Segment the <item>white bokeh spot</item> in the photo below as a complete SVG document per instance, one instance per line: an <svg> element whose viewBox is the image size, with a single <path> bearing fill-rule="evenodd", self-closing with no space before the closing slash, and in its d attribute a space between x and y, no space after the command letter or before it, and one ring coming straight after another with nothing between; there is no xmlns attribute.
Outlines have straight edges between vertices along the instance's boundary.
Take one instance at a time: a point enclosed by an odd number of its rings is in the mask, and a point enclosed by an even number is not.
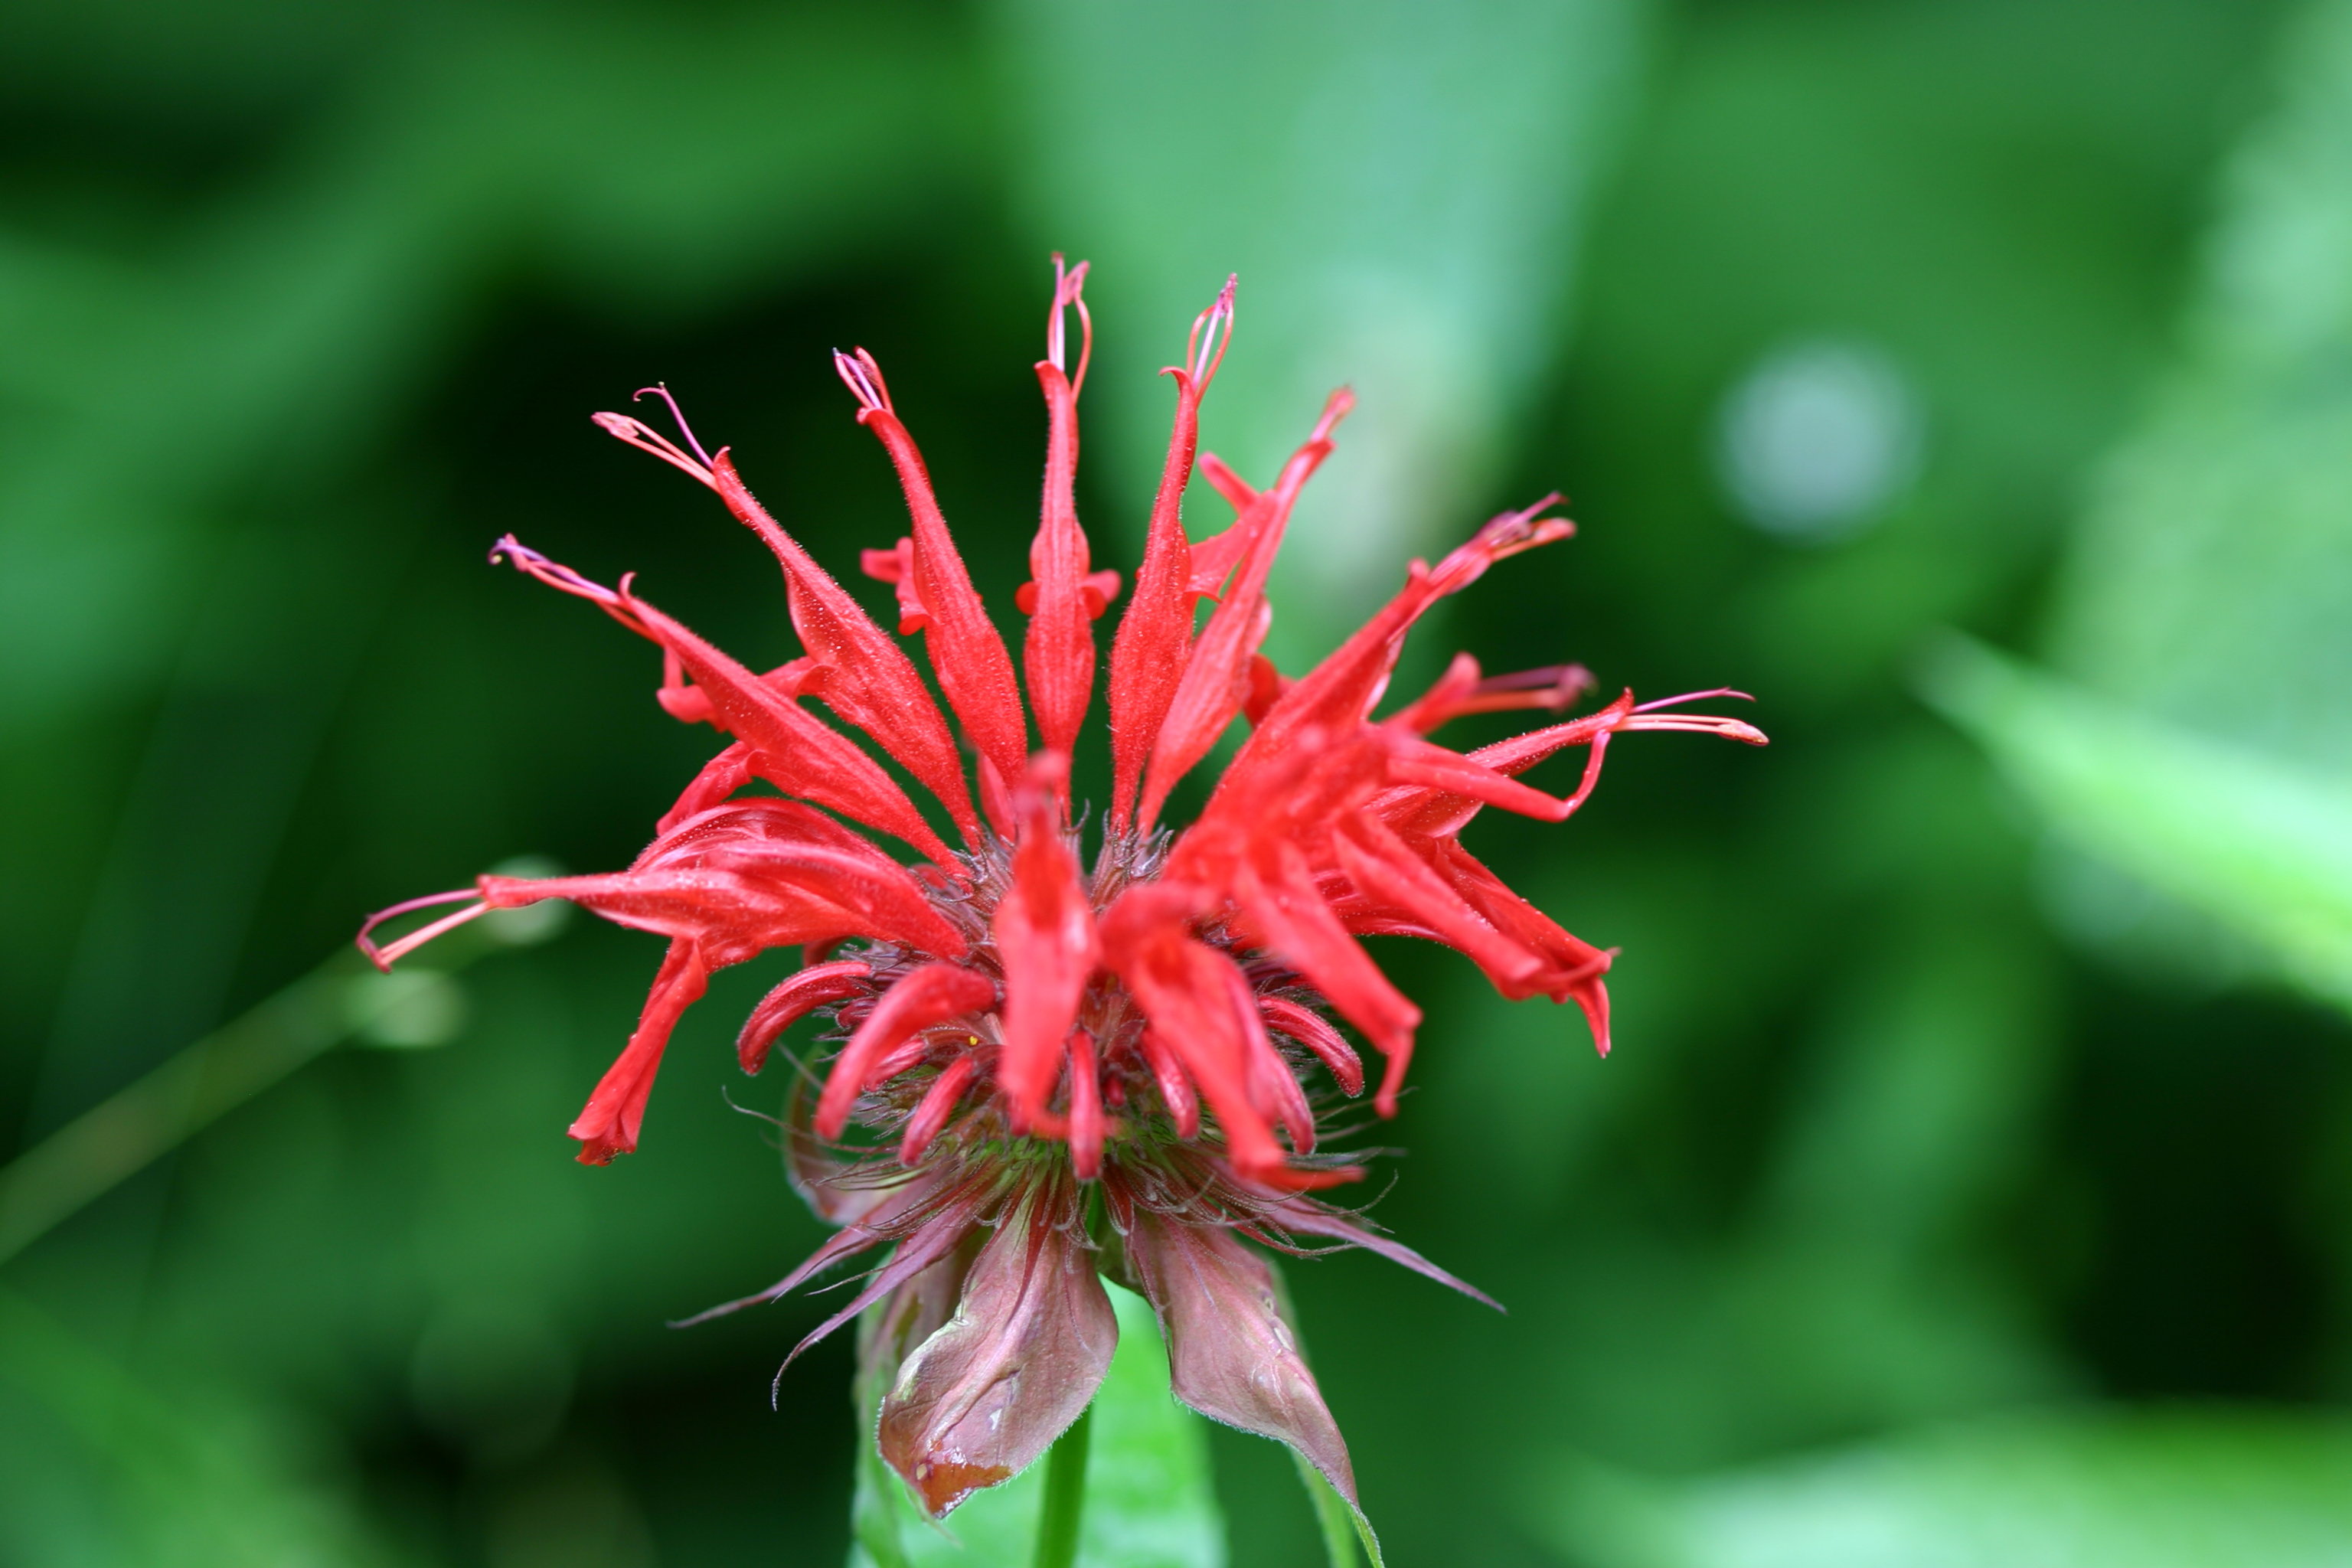
<svg viewBox="0 0 2352 1568"><path fill-rule="evenodd" d="M1910 485L1918 469L1923 424L1917 396L1897 365L1882 349L1851 340L1811 339L1783 345L1762 357L1725 397L1718 420L1716 456L1720 481L1741 517L1764 532L1795 544L1825 543L1853 536L1877 521Z"/></svg>

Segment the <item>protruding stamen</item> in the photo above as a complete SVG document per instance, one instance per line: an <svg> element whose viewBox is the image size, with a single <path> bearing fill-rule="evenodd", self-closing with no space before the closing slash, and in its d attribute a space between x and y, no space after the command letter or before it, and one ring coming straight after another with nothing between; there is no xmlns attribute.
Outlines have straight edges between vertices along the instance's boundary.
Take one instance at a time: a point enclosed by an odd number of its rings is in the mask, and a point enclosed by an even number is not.
<svg viewBox="0 0 2352 1568"><path fill-rule="evenodd" d="M1480 541L1494 562L1573 535L1575 524L1569 519L1541 517L1542 513L1565 501L1561 492L1553 491L1519 511L1496 518L1481 530Z"/></svg>
<svg viewBox="0 0 2352 1568"><path fill-rule="evenodd" d="M1213 380L1231 339L1234 322L1237 274L1231 274L1214 303L1196 319L1187 342L1186 370L1197 385L1203 387Z"/></svg>
<svg viewBox="0 0 2352 1568"><path fill-rule="evenodd" d="M1769 744L1769 738L1757 727L1729 716L1662 711L1692 701L1726 698L1753 701L1752 695L1734 689L1723 688L1682 694L1644 703L1633 708L1626 718L1612 728L1622 731L1675 731L1716 734L1753 745Z"/></svg>
<svg viewBox="0 0 2352 1568"><path fill-rule="evenodd" d="M611 608L625 608L627 577L620 592L606 587L519 542L511 534L502 535L488 556L492 564L509 561L516 568L550 585Z"/></svg>
<svg viewBox="0 0 2352 1568"><path fill-rule="evenodd" d="M396 960L438 936L487 912L489 907L475 889L468 888L409 900L374 913L366 920L355 939L355 944L376 968L388 973ZM422 908L434 907L467 900L477 900L469 907L431 922L385 946L377 945L371 934L381 923Z"/></svg>
<svg viewBox="0 0 2352 1568"><path fill-rule="evenodd" d="M614 437L667 463L715 490L718 486L709 458L698 462L666 437L632 416L611 412L593 413L592 421ZM689 431L687 437L690 443L694 440Z"/></svg>
<svg viewBox="0 0 2352 1568"><path fill-rule="evenodd" d="M862 413L894 412L881 372L870 353L862 348L856 349L854 356L835 349L834 360L837 374L860 403Z"/></svg>
<svg viewBox="0 0 2352 1568"><path fill-rule="evenodd" d="M666 384L657 383L654 386L638 389L633 395L633 401L640 400L650 392L659 396L668 407L675 422L688 446L707 468L714 466L712 458L696 438L673 395L667 390Z"/></svg>
<svg viewBox="0 0 2352 1568"><path fill-rule="evenodd" d="M1052 256L1055 273L1055 288L1047 330L1047 360L1057 369L1067 371L1066 357L1065 310L1075 306L1079 317L1082 340L1077 369L1071 378L1071 395L1074 401L1081 390L1090 359L1092 331L1090 316L1081 293L1090 263L1083 260L1066 271L1063 253L1056 252Z"/></svg>
<svg viewBox="0 0 2352 1568"><path fill-rule="evenodd" d="M1352 410L1355 402L1351 388L1343 386L1330 394L1315 426L1310 434L1307 445L1328 442L1335 428Z"/></svg>
<svg viewBox="0 0 2352 1568"><path fill-rule="evenodd" d="M1675 731L1716 734L1753 745L1768 745L1769 738L1755 726L1727 716L1695 714L1636 712L1616 726L1619 731Z"/></svg>
<svg viewBox="0 0 2352 1568"><path fill-rule="evenodd" d="M1752 695L1734 689L1719 688L1683 694L1638 704L1631 711L1637 713L1645 713L1693 701L1726 698L1754 701Z"/></svg>

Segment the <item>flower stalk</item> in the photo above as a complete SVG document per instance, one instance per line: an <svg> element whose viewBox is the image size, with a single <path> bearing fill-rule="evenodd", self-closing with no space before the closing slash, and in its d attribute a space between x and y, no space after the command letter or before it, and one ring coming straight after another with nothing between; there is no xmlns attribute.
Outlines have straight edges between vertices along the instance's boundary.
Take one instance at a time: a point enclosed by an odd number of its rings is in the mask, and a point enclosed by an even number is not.
<svg viewBox="0 0 2352 1568"><path fill-rule="evenodd" d="M1047 1452L1045 1491L1037 1528L1034 1568L1071 1568L1076 1560L1085 1501L1093 1414L1091 1406L1053 1445Z"/></svg>

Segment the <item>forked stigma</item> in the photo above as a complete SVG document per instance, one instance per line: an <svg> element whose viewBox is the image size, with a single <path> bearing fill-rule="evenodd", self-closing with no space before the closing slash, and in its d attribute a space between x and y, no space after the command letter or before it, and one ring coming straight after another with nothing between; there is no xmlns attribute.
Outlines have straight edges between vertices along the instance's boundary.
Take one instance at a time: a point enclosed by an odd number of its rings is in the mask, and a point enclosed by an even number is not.
<svg viewBox="0 0 2352 1568"><path fill-rule="evenodd" d="M1197 317L1187 342L1186 370L1193 381L1203 388L1213 377L1233 335L1235 315L1235 301L1238 276L1231 273L1214 303Z"/></svg>
<svg viewBox="0 0 2352 1568"><path fill-rule="evenodd" d="M715 468L713 460L695 437L673 395L669 393L665 384L658 383L652 386L639 389L633 395L633 401L640 400L650 392L659 396L667 406L679 431L705 468Z"/></svg>
<svg viewBox="0 0 2352 1568"><path fill-rule="evenodd" d="M860 403L862 414L893 413L885 381L877 363L868 352L860 347L852 355L835 349L833 355L836 372Z"/></svg>
<svg viewBox="0 0 2352 1568"><path fill-rule="evenodd" d="M1092 330L1090 314L1083 299L1083 286L1090 263L1083 260L1066 270L1063 254L1055 251L1052 258L1055 274L1055 284L1047 332L1047 359L1055 368L1067 373L1065 323L1065 310L1074 307L1078 314L1081 331L1081 343L1077 369L1071 378L1071 395L1074 400L1081 390L1091 354Z"/></svg>
<svg viewBox="0 0 2352 1568"><path fill-rule="evenodd" d="M592 421L610 435L675 467L712 489L718 488L711 464L680 417L677 422L700 461L633 416L606 411L592 415ZM664 398L668 401L667 390L654 387ZM676 403L671 402L672 413L677 414Z"/></svg>

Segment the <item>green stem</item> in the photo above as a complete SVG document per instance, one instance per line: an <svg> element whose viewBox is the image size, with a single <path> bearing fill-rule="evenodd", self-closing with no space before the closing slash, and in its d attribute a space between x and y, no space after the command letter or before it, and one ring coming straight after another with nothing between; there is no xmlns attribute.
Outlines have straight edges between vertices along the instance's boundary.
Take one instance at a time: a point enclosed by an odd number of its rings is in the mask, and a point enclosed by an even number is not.
<svg viewBox="0 0 2352 1568"><path fill-rule="evenodd" d="M1036 1538L1034 1568L1072 1568L1076 1560L1080 1526L1084 1507L1092 1409L1090 1405L1052 1447L1046 1458L1047 1468Z"/></svg>
<svg viewBox="0 0 2352 1568"><path fill-rule="evenodd" d="M5 1264L42 1236L225 1114L285 1079L320 1054L373 1028L426 976L446 977L497 947L535 942L552 928L545 926L482 930L444 943L437 965L404 971L405 980L374 973L346 950L211 1033L0 1167L0 1264Z"/></svg>

